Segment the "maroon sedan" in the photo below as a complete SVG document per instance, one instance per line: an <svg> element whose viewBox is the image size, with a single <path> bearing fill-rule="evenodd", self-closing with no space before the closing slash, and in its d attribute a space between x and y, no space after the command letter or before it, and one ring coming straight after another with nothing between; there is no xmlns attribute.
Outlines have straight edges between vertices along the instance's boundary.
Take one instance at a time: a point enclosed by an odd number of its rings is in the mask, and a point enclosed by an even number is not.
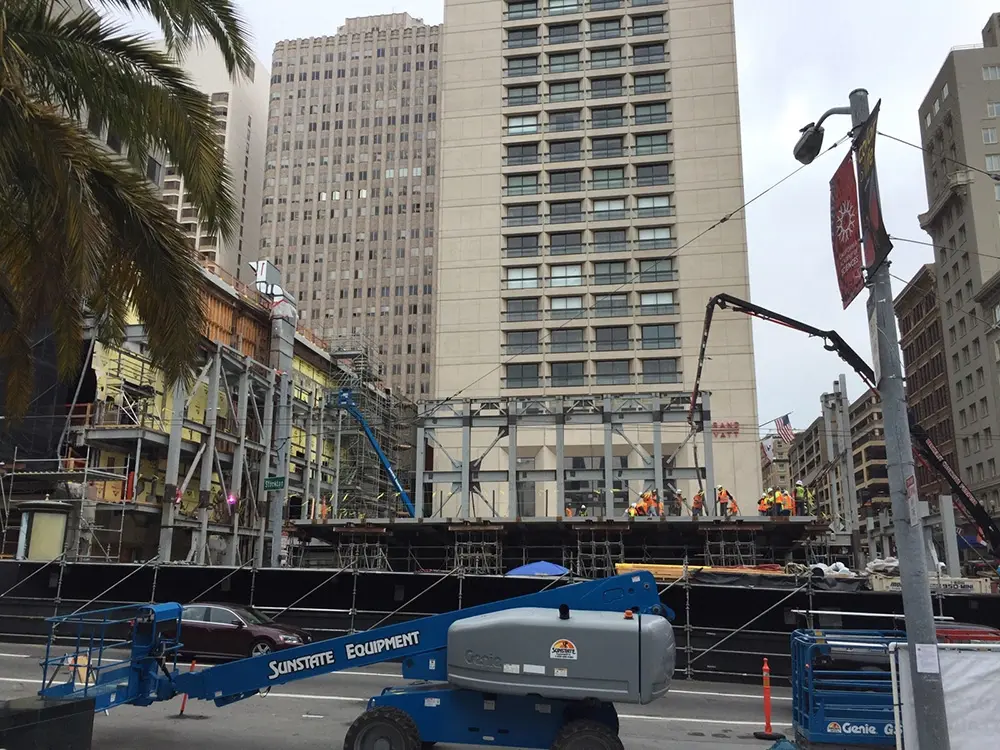
<svg viewBox="0 0 1000 750"><path fill-rule="evenodd" d="M180 652L186 656L237 658L261 655L301 645L312 641L311 635L302 630L275 622L257 610L243 606L214 603L197 603L183 606ZM172 637L174 633L167 633L168 637Z"/></svg>

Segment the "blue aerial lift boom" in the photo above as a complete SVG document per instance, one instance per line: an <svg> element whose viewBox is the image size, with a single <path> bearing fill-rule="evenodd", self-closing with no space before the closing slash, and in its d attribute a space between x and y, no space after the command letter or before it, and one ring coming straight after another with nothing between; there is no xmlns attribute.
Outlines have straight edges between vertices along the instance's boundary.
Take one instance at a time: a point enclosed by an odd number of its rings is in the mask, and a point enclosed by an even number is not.
<svg viewBox="0 0 1000 750"><path fill-rule="evenodd" d="M412 519L416 517L415 507L408 493L402 485L396 473L365 418L352 397L351 390L347 388L341 388L338 394L338 406L343 409L360 424L369 442L376 453L400 498Z"/></svg>
<svg viewBox="0 0 1000 750"><path fill-rule="evenodd" d="M419 750L437 742L563 750L622 750L615 703L648 704L666 693L675 667L675 640L653 576L643 571L581 583L312 643L189 672L180 672L175 661L183 640L180 604L146 604L51 618L52 633L77 636L75 653L53 657L50 636L40 694L49 697L94 697L98 711L125 704L145 706L183 694L223 706L268 691L271 687L310 677L393 660L401 661L403 678L421 682L386 689L369 700L366 711L351 725L344 742L344 750ZM130 640L112 640L116 629L131 623ZM128 658L111 650L128 647Z"/></svg>

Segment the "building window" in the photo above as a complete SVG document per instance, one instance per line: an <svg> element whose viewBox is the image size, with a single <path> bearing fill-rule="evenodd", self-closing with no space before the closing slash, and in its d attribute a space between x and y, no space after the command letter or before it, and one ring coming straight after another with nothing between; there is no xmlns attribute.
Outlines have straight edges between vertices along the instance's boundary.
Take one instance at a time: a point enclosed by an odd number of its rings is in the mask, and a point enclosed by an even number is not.
<svg viewBox="0 0 1000 750"><path fill-rule="evenodd" d="M1000 80L1000 65L985 65L982 69L983 80L991 81L992 80Z"/></svg>
<svg viewBox="0 0 1000 750"><path fill-rule="evenodd" d="M995 154L991 154L985 156L986 167L986 171L993 172L1000 172L1000 155Z"/></svg>
<svg viewBox="0 0 1000 750"><path fill-rule="evenodd" d="M641 327L641 349L668 349L677 348L680 342L676 334L676 325L672 324L660 324L656 325L647 325Z"/></svg>
<svg viewBox="0 0 1000 750"><path fill-rule="evenodd" d="M562 287L581 286L583 283L582 265L578 264L571 265L559 265L551 267L550 287Z"/></svg>
<svg viewBox="0 0 1000 750"><path fill-rule="evenodd" d="M579 296L566 296L564 297L554 297L550 298L550 316L553 319L566 320L571 320L581 316L583 311L583 298Z"/></svg>
<svg viewBox="0 0 1000 750"><path fill-rule="evenodd" d="M594 273L592 283L596 285L625 284L628 277L626 263L623 261L615 261L613 262L598 262L594 264Z"/></svg>
<svg viewBox="0 0 1000 750"><path fill-rule="evenodd" d="M540 318L539 309L539 298L518 298L506 300L506 320L509 322L514 322L538 320Z"/></svg>
<svg viewBox="0 0 1000 750"><path fill-rule="evenodd" d="M646 359L642 361L642 380L644 384L671 383L676 383L680 382L679 359L676 358L664 359Z"/></svg>
<svg viewBox="0 0 1000 750"><path fill-rule="evenodd" d="M507 135L522 135L538 133L540 129L537 115L525 115L523 116L509 116L507 119Z"/></svg>
<svg viewBox="0 0 1000 750"><path fill-rule="evenodd" d="M997 129L998 128L992 127L990 128L982 128L982 138L984 144L998 144Z"/></svg>
<svg viewBox="0 0 1000 750"><path fill-rule="evenodd" d="M628 326L619 326L617 327L600 327L595 329L595 346L597 351L622 351L630 349L629 330Z"/></svg>
<svg viewBox="0 0 1000 750"><path fill-rule="evenodd" d="M506 257L512 258L521 257L531 257L540 255L539 239L539 235L535 234L531 235L515 235L506 237Z"/></svg>
<svg viewBox="0 0 1000 750"><path fill-rule="evenodd" d="M524 388L539 387L540 383L539 370L540 366L536 363L530 364L510 364L506 365L506 377L504 385L508 388Z"/></svg>
<svg viewBox="0 0 1000 750"><path fill-rule="evenodd" d="M586 348L586 343L584 337L584 329L580 328L561 328L552 331L549 344L549 349L550 353L583 352Z"/></svg>
<svg viewBox="0 0 1000 750"><path fill-rule="evenodd" d="M1000 102L987 102L987 117L994 118L1000 116Z"/></svg>
<svg viewBox="0 0 1000 750"><path fill-rule="evenodd" d="M558 362L550 364L551 370L551 383L553 387L572 387L585 385L586 380L584 370L584 362Z"/></svg>
<svg viewBox="0 0 1000 750"><path fill-rule="evenodd" d="M631 360L624 360L600 361L595 362L596 384L601 386L612 385L629 385L632 379L630 370Z"/></svg>
<svg viewBox="0 0 1000 750"><path fill-rule="evenodd" d="M512 356L538 353L539 349L539 331L535 330L529 331L510 331L506 333L505 353Z"/></svg>
<svg viewBox="0 0 1000 750"><path fill-rule="evenodd" d="M663 315L675 313L674 296L673 292L660 292L642 293L640 296L640 314L645 315Z"/></svg>
<svg viewBox="0 0 1000 750"><path fill-rule="evenodd" d="M539 284L538 267L516 267L507 269L507 289L524 289L539 288Z"/></svg>

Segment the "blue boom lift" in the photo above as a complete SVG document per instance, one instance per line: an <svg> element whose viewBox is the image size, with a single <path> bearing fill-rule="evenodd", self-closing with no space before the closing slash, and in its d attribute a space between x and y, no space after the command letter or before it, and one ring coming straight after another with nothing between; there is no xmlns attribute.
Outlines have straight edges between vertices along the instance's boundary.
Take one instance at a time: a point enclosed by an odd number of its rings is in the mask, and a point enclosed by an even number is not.
<svg viewBox="0 0 1000 750"><path fill-rule="evenodd" d="M98 711L126 704L145 706L183 694L224 706L293 681L392 660L401 661L403 678L418 681L403 687L389 687L369 700L366 711L351 725L344 742L344 750L420 750L438 742L561 750L622 750L615 703L647 704L666 694L675 667L675 639L652 574L645 571L577 584L304 645L189 672L180 672L175 661L183 640L180 603L142 604L52 618L40 694L49 697L94 697ZM61 637L76 636L75 652L53 657L53 637L58 627ZM128 627L128 639L113 639Z"/></svg>

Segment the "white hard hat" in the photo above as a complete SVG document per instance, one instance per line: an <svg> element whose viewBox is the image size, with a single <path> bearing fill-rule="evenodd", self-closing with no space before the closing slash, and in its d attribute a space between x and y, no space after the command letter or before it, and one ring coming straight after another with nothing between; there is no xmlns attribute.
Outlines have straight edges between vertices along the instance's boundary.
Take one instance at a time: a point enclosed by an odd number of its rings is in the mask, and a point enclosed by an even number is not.
<svg viewBox="0 0 1000 750"><path fill-rule="evenodd" d="M768 487L767 492L769 494L774 492L774 490L772 487Z"/></svg>
<svg viewBox="0 0 1000 750"><path fill-rule="evenodd" d="M796 486L804 486L802 480L797 480L796 482Z"/></svg>

